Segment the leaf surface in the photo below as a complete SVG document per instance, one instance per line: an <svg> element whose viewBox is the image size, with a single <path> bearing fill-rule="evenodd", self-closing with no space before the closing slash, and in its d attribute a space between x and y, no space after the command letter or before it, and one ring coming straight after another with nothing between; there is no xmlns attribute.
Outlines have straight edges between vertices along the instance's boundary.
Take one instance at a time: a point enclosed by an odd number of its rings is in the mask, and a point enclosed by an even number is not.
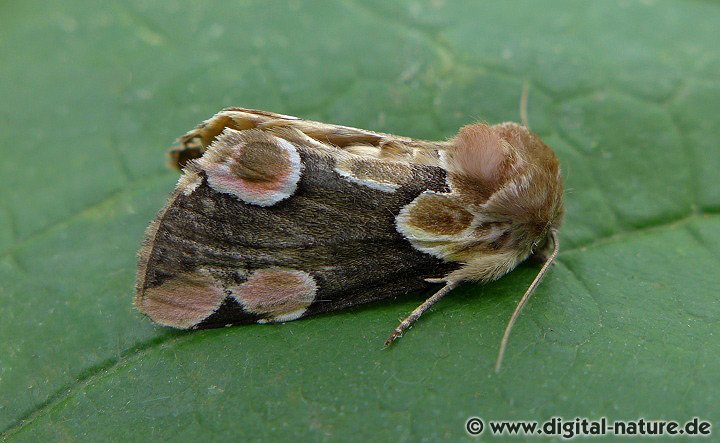
<svg viewBox="0 0 720 443"><path fill-rule="evenodd" d="M0 429L7 441L196 439L364 440L464 439L466 418L546 420L553 416L622 419L646 418L684 420L698 416L717 423L720 367L720 266L720 51L717 42L720 6L709 2L444 2L440 1L246 2L128 1L107 7L71 0L49 6L31 0L0 5L0 95L3 99L0 212ZM528 90L529 125L557 150L566 180L566 215L559 261L527 306L512 335L502 372L492 372L498 343L512 308L538 269L528 263L490 286L466 285L441 302L390 350L381 345L396 323L423 299L423 295L280 325L261 325L185 333L154 326L131 307L137 249L145 228L172 189L178 176L165 168L163 151L176 137L225 106L242 106L421 138L442 139L473 120L520 120L519 103L524 85Z"/></svg>

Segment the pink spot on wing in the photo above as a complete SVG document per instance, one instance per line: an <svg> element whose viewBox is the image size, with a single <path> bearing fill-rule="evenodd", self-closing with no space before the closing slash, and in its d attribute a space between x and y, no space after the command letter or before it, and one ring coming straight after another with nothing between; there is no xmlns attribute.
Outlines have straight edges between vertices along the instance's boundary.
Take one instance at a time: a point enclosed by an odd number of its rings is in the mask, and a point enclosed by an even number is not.
<svg viewBox="0 0 720 443"><path fill-rule="evenodd" d="M304 271L278 268L271 268L258 270L245 282L238 287L231 288L232 295L243 307L248 312L266 316L272 321L286 321L298 318L303 314L308 306L314 301L317 290L317 286L312 276Z"/></svg>
<svg viewBox="0 0 720 443"><path fill-rule="evenodd" d="M284 171L278 171L271 181L252 181L246 180L229 171L223 171L221 167L208 171L208 178L212 187L219 191L237 196L241 196L241 199L249 203L271 200L276 196L282 195L290 180L289 180L292 171L288 162Z"/></svg>
<svg viewBox="0 0 720 443"><path fill-rule="evenodd" d="M138 306L139 310L150 317L154 321L162 325L185 329L196 325L213 313L219 308L225 296L222 286L206 273L197 271L180 275L168 280L159 286L145 289L144 293Z"/></svg>
<svg viewBox="0 0 720 443"><path fill-rule="evenodd" d="M297 188L302 168L300 156L294 145L286 140L258 131L237 131L226 129L198 162L206 174L208 183L214 190L231 195L246 203L262 206L270 206L291 196Z"/></svg>

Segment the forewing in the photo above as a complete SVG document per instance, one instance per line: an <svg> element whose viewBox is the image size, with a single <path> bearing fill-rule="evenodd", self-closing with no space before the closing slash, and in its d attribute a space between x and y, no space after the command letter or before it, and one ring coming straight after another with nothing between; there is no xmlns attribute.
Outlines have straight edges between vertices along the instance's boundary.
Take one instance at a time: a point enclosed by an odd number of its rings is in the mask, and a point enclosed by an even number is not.
<svg viewBox="0 0 720 443"><path fill-rule="evenodd" d="M191 164L165 208L149 228L139 264L136 301L138 308L159 323L182 328L223 326L229 324L287 320L400 295L427 287L426 278L443 276L459 267L415 249L396 229L396 217L402 208L425 191L447 192L445 171L438 167L380 160L335 149L330 145L315 146L299 136L278 137L278 131L225 129L201 159Z"/></svg>
<svg viewBox="0 0 720 443"><path fill-rule="evenodd" d="M317 141L346 151L388 160L409 162L438 166L438 150L444 149L449 145L445 142L432 142L345 126L307 120L291 116L264 111L241 108L227 108L218 113L178 139L180 145L169 150L171 166L182 168L188 161L200 157L206 150L226 128L242 131L250 129L269 131L286 128L298 131Z"/></svg>

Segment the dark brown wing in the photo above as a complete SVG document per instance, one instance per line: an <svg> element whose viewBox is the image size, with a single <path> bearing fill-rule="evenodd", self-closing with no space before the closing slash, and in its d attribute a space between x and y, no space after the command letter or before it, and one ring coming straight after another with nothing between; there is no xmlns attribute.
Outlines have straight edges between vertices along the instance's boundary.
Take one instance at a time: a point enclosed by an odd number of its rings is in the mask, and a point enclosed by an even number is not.
<svg viewBox="0 0 720 443"><path fill-rule="evenodd" d="M277 186L272 189L292 190L287 195L253 204L239 198L232 185L224 185L218 171L234 171L248 178L264 177L252 158L243 158L243 169L224 160L234 154L221 145L245 144L245 148L265 152L270 144L287 143L285 139L255 129L251 131L225 130L216 147L204 155L199 165L190 169L164 209L149 229L139 264L136 307L160 323L177 327L209 328L231 324L287 320L405 294L430 286L423 279L443 276L459 267L458 263L448 263L415 249L396 229L396 217L402 208L426 190L447 192L446 173L440 167L386 162L345 153L338 156L295 142L302 166L296 188Z"/></svg>

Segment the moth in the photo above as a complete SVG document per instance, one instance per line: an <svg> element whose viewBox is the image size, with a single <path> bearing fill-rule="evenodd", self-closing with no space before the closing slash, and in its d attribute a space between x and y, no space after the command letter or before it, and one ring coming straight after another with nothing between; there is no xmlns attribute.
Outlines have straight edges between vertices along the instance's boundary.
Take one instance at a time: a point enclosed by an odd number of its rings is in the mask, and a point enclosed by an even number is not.
<svg viewBox="0 0 720 443"><path fill-rule="evenodd" d="M563 215L563 184L558 160L550 147L523 125L509 122L493 125L478 122L461 128L456 136L446 141L427 141L244 108L226 108L178 139L180 145L170 151L171 165L183 171L175 190L148 229L140 251L134 305L158 324L185 329L212 328L238 324L283 322L440 286L442 287L403 320L386 341L386 346L400 336L424 312L461 282L488 282L498 279L532 255L544 256L545 264L518 305L501 344L502 355L512 323L558 252L557 232Z"/></svg>

